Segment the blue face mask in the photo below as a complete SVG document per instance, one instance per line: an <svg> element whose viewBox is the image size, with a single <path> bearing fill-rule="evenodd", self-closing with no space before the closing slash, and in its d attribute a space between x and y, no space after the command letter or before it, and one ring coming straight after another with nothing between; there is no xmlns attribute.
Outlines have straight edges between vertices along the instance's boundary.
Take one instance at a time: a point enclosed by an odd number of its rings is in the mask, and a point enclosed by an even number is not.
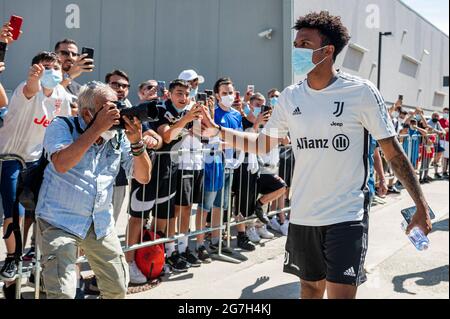
<svg viewBox="0 0 450 319"><path fill-rule="evenodd" d="M191 89L190 92L190 96L189 94L190 99L192 99L196 97L198 93L198 87L195 89Z"/></svg>
<svg viewBox="0 0 450 319"><path fill-rule="evenodd" d="M43 87L49 89L53 89L59 84L62 82L62 72L58 70L59 71L51 69L49 70L45 70L43 75L40 80Z"/></svg>
<svg viewBox="0 0 450 319"><path fill-rule="evenodd" d="M278 98L276 97L274 97L270 99L270 102L271 106L274 106L278 104Z"/></svg>
<svg viewBox="0 0 450 319"><path fill-rule="evenodd" d="M253 114L255 117L258 117L261 112L261 107L254 107Z"/></svg>
<svg viewBox="0 0 450 319"><path fill-rule="evenodd" d="M294 74L298 76L303 76L309 74L313 69L324 61L327 57L326 56L323 60L316 64L314 64L312 60L313 58L313 53L317 51L321 50L327 46L324 46L316 50L301 48L294 48L292 57Z"/></svg>
<svg viewBox="0 0 450 319"><path fill-rule="evenodd" d="M245 104L244 108L244 112L247 117L250 113L251 111L251 110L247 104Z"/></svg>

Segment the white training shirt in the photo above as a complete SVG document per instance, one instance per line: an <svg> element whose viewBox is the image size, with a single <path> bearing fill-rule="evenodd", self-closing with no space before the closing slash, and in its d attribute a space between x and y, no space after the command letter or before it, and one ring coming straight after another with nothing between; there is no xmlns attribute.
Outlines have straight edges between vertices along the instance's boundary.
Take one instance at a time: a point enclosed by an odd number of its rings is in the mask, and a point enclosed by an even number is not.
<svg viewBox="0 0 450 319"><path fill-rule="evenodd" d="M8 112L5 118L4 125L0 130L0 154L13 154L21 156L27 162L32 162L38 160L42 154L43 142L46 128L56 116L69 116L71 113L70 102L72 99L70 94L60 85L57 86L49 98L44 95L42 90L29 100L24 96L23 91L26 82L22 82L16 89L13 94L8 107Z"/></svg>
<svg viewBox="0 0 450 319"><path fill-rule="evenodd" d="M286 88L282 94L270 120L263 131L265 135L281 139L290 133L295 159L295 166L292 187L293 194L290 221L294 224L308 226L324 226L351 221L361 221L369 204L367 182L369 174L368 150L369 146L369 133L377 140L397 136L384 101L379 92L371 82L343 73L338 73L336 81L328 87L319 91L311 89L306 81Z"/></svg>

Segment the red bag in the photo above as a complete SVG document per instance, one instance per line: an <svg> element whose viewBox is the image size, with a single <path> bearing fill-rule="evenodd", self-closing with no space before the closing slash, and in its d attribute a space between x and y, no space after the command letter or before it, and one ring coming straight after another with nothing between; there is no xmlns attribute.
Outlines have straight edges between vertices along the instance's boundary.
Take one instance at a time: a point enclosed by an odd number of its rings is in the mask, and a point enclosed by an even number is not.
<svg viewBox="0 0 450 319"><path fill-rule="evenodd" d="M161 274L163 270L165 263L165 255L164 244L160 244L151 246L138 249L135 254L135 261L138 267L143 274L149 279L154 279L158 278ZM153 241L160 238L157 234L146 229L143 229L143 241Z"/></svg>

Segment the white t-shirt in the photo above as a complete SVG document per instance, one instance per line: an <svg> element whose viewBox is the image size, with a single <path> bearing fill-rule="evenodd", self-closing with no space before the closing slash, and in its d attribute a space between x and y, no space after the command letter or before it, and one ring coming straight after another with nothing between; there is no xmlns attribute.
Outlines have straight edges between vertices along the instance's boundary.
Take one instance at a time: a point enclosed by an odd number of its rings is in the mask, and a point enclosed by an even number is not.
<svg viewBox="0 0 450 319"><path fill-rule="evenodd" d="M42 90L29 100L24 96L23 91L26 82L22 82L15 90L8 106L8 112L4 120L4 125L0 130L0 154L13 154L21 156L27 162L32 162L38 160L42 154L43 142L46 128L56 116L69 116L71 113L70 103L72 98L61 85L57 86L49 98L44 95Z"/></svg>
<svg viewBox="0 0 450 319"><path fill-rule="evenodd" d="M263 131L265 135L281 139L290 133L296 161L292 186L293 192L291 218L291 223L307 226L324 226L351 221L361 221L368 206L368 197L367 184L369 168L368 156L369 144L369 133L377 140L397 136L384 101L377 89L368 81L342 73L339 73L336 81L328 87L319 91L311 89L306 81L291 86L284 90L270 120Z"/></svg>

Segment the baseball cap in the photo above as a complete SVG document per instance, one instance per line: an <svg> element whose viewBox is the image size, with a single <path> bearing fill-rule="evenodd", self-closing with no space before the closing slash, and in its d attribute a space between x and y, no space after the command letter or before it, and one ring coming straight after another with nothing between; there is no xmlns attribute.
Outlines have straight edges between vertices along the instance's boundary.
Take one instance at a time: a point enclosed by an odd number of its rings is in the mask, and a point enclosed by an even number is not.
<svg viewBox="0 0 450 319"><path fill-rule="evenodd" d="M185 71L181 72L178 78L187 81L191 81L197 78L198 78L200 84L204 83L205 82L205 78L201 75L198 75L196 71L192 70L183 70Z"/></svg>

